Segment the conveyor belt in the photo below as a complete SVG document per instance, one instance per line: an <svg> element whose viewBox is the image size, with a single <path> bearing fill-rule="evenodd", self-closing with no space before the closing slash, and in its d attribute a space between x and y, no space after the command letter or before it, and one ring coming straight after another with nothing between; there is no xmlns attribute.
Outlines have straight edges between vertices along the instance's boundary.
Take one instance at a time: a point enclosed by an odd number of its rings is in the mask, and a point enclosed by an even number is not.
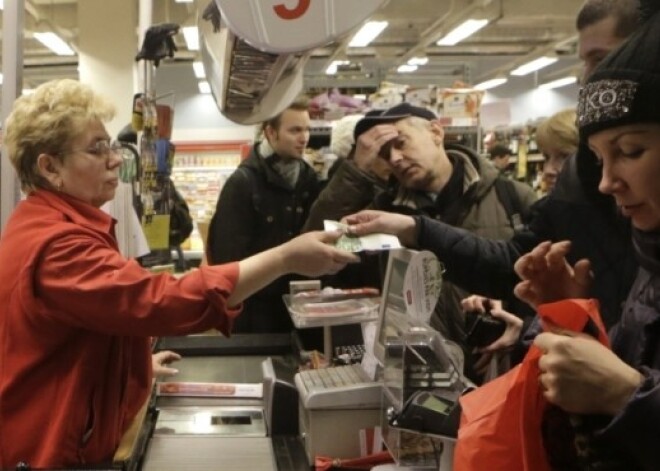
<svg viewBox="0 0 660 471"><path fill-rule="evenodd" d="M206 437L202 436L184 437L154 436L151 440L142 471L199 471L220 470L243 471L277 471L271 439L267 437L260 438L250 437Z"/></svg>

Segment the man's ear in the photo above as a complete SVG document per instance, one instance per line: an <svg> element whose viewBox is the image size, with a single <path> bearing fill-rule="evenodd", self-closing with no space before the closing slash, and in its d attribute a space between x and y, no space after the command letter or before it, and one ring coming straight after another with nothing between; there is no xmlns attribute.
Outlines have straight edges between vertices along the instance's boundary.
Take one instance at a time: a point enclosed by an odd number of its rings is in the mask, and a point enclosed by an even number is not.
<svg viewBox="0 0 660 471"><path fill-rule="evenodd" d="M433 137L434 142L439 146L443 145L444 139L444 135L445 135L443 126L441 125L439 120L434 120L430 122L431 130Z"/></svg>
<svg viewBox="0 0 660 471"><path fill-rule="evenodd" d="M269 124L264 129L264 135L269 142L272 142L276 136L277 135L277 131Z"/></svg>
<svg viewBox="0 0 660 471"><path fill-rule="evenodd" d="M55 188L61 187L61 177L60 173L62 165L61 161L53 155L42 153L37 157L37 169L40 176L46 180Z"/></svg>

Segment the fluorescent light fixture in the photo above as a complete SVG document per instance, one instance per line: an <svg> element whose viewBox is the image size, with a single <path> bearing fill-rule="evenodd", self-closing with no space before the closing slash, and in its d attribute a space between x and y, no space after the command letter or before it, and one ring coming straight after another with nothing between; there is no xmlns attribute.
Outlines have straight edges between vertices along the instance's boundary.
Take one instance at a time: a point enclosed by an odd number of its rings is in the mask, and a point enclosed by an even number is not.
<svg viewBox="0 0 660 471"><path fill-rule="evenodd" d="M474 86L475 89L482 90L488 90L494 88L503 84L507 82L509 80L506 78L501 77L497 78L491 79L480 83Z"/></svg>
<svg viewBox="0 0 660 471"><path fill-rule="evenodd" d="M199 81L198 84L198 88L200 93L203 94L210 94L211 90L210 85L208 81Z"/></svg>
<svg viewBox="0 0 660 471"><path fill-rule="evenodd" d="M175 0L175 3L193 3L194 0Z"/></svg>
<svg viewBox="0 0 660 471"><path fill-rule="evenodd" d="M188 50L199 50L200 46L199 45L199 37L198 28L195 26L191 26L187 27L183 27L182 31Z"/></svg>
<svg viewBox="0 0 660 471"><path fill-rule="evenodd" d="M48 32L44 33L38 32L34 33L34 37L45 46L58 55L68 56L75 55L75 52L69 47L67 43L63 40L56 34L52 32Z"/></svg>
<svg viewBox="0 0 660 471"><path fill-rule="evenodd" d="M354 35L348 45L350 47L365 47L375 39L388 25L388 21L371 21L364 24L360 30Z"/></svg>
<svg viewBox="0 0 660 471"><path fill-rule="evenodd" d="M354 98L358 100L366 101L367 97L367 95L365 94L354 94L353 97Z"/></svg>
<svg viewBox="0 0 660 471"><path fill-rule="evenodd" d="M0 73L0 86L3 82L3 75L4 74Z"/></svg>
<svg viewBox="0 0 660 471"><path fill-rule="evenodd" d="M338 66L341 65L347 65L351 62L347 60L334 60L328 67L325 72L328 75L333 75L337 73Z"/></svg>
<svg viewBox="0 0 660 471"><path fill-rule="evenodd" d="M403 64L405 65L400 65L397 69L397 73L410 73L415 71L419 68L417 67L419 66L415 65Z"/></svg>
<svg viewBox="0 0 660 471"><path fill-rule="evenodd" d="M510 72L511 75L518 76L523 76L541 69L550 65L557 62L558 58L546 56L543 56L522 65Z"/></svg>
<svg viewBox="0 0 660 471"><path fill-rule="evenodd" d="M4 8L4 0L0 0L0 10L3 10Z"/></svg>
<svg viewBox="0 0 660 471"><path fill-rule="evenodd" d="M194 72L196 78L201 79L206 77L204 67L202 62L200 61L196 61L192 63L192 65Z"/></svg>
<svg viewBox="0 0 660 471"><path fill-rule="evenodd" d="M440 46L452 46L470 36L488 24L489 20L485 19L480 20L474 19L468 19L435 43Z"/></svg>
<svg viewBox="0 0 660 471"><path fill-rule="evenodd" d="M22 95L29 95L33 93L34 93L35 90L32 88L26 88L22 89Z"/></svg>
<svg viewBox="0 0 660 471"><path fill-rule="evenodd" d="M542 84L537 87L540 89L552 89L561 87L576 83L578 78L574 76L569 76Z"/></svg>
<svg viewBox="0 0 660 471"><path fill-rule="evenodd" d="M425 57L412 57L412 58L408 60L407 64L410 65L422 66L427 64L429 59L428 58L428 57L423 56Z"/></svg>

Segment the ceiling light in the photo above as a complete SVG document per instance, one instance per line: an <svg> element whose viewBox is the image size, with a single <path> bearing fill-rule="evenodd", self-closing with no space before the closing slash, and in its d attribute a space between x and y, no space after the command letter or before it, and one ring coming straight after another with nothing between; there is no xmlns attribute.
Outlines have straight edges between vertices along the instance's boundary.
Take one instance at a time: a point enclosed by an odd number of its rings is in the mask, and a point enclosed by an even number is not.
<svg viewBox="0 0 660 471"><path fill-rule="evenodd" d="M557 62L558 58L554 57L543 56L522 65L510 72L511 75L518 76L523 76L541 69L550 65Z"/></svg>
<svg viewBox="0 0 660 471"><path fill-rule="evenodd" d="M415 65L403 64L405 65L400 65L397 69L397 73L410 73L415 71L419 68L417 67L419 66Z"/></svg>
<svg viewBox="0 0 660 471"><path fill-rule="evenodd" d="M364 24L360 30L354 35L348 45L350 47L365 47L375 39L388 25L388 21L371 21Z"/></svg>
<svg viewBox="0 0 660 471"><path fill-rule="evenodd" d="M69 47L67 43L63 40L56 34L52 32L48 32L44 33L35 32L34 37L45 46L58 55L62 55L67 56L75 55L75 52Z"/></svg>
<svg viewBox="0 0 660 471"><path fill-rule="evenodd" d="M175 0L175 3L193 3L194 0Z"/></svg>
<svg viewBox="0 0 660 471"><path fill-rule="evenodd" d="M341 65L348 65L350 61L346 60L335 60L328 66L325 72L328 75L333 75L337 73L338 66Z"/></svg>
<svg viewBox="0 0 660 471"><path fill-rule="evenodd" d="M194 72L196 78L201 79L206 77L204 67L202 62L200 61L196 61L192 63L192 65Z"/></svg>
<svg viewBox="0 0 660 471"><path fill-rule="evenodd" d="M190 26L188 27L183 27L182 31L188 50L199 50L199 37L198 28L195 26Z"/></svg>
<svg viewBox="0 0 660 471"><path fill-rule="evenodd" d="M538 88L541 89L552 89L561 87L576 83L578 78L574 76L569 76L539 85Z"/></svg>
<svg viewBox="0 0 660 471"><path fill-rule="evenodd" d="M4 0L0 0L0 10L3 10L4 8Z"/></svg>
<svg viewBox="0 0 660 471"><path fill-rule="evenodd" d="M365 94L354 94L353 97L354 98L358 100L366 101L367 97L367 95Z"/></svg>
<svg viewBox="0 0 660 471"><path fill-rule="evenodd" d="M422 66L427 64L429 59L428 58L428 57L423 56L425 57L412 57L412 58L408 60L407 64L410 65Z"/></svg>
<svg viewBox="0 0 660 471"><path fill-rule="evenodd" d="M488 24L489 20L484 19L480 20L472 19L468 19L449 33L435 43L440 46L450 46L454 45L473 34Z"/></svg>
<svg viewBox="0 0 660 471"><path fill-rule="evenodd" d="M211 90L210 85L208 81L199 81L198 84L198 88L200 93L203 94L210 94Z"/></svg>
<svg viewBox="0 0 660 471"><path fill-rule="evenodd" d="M484 81L474 86L475 89L482 90L488 90L499 86L507 82L508 80L507 78L499 77L500 78L496 78Z"/></svg>

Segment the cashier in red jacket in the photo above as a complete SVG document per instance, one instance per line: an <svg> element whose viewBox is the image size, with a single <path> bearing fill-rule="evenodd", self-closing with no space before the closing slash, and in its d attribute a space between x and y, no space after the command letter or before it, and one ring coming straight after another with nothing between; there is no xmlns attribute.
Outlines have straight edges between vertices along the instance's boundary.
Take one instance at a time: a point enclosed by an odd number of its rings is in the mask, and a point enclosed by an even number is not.
<svg viewBox="0 0 660 471"><path fill-rule="evenodd" d="M0 438L0 469L10 468L23 461L38 469L110 462L122 436L149 394L152 378L149 336L180 335L216 328L228 335L243 299L287 272L313 276L337 271L358 258L332 246L337 234L309 233L237 263L203 267L179 279L167 274L151 274L132 260L124 259L118 252L113 219L98 208L114 197L122 158L103 125L114 116L114 107L88 87L72 80L58 80L39 86L33 94L17 99L4 128L4 143L27 198L17 205L0 240Z"/></svg>

